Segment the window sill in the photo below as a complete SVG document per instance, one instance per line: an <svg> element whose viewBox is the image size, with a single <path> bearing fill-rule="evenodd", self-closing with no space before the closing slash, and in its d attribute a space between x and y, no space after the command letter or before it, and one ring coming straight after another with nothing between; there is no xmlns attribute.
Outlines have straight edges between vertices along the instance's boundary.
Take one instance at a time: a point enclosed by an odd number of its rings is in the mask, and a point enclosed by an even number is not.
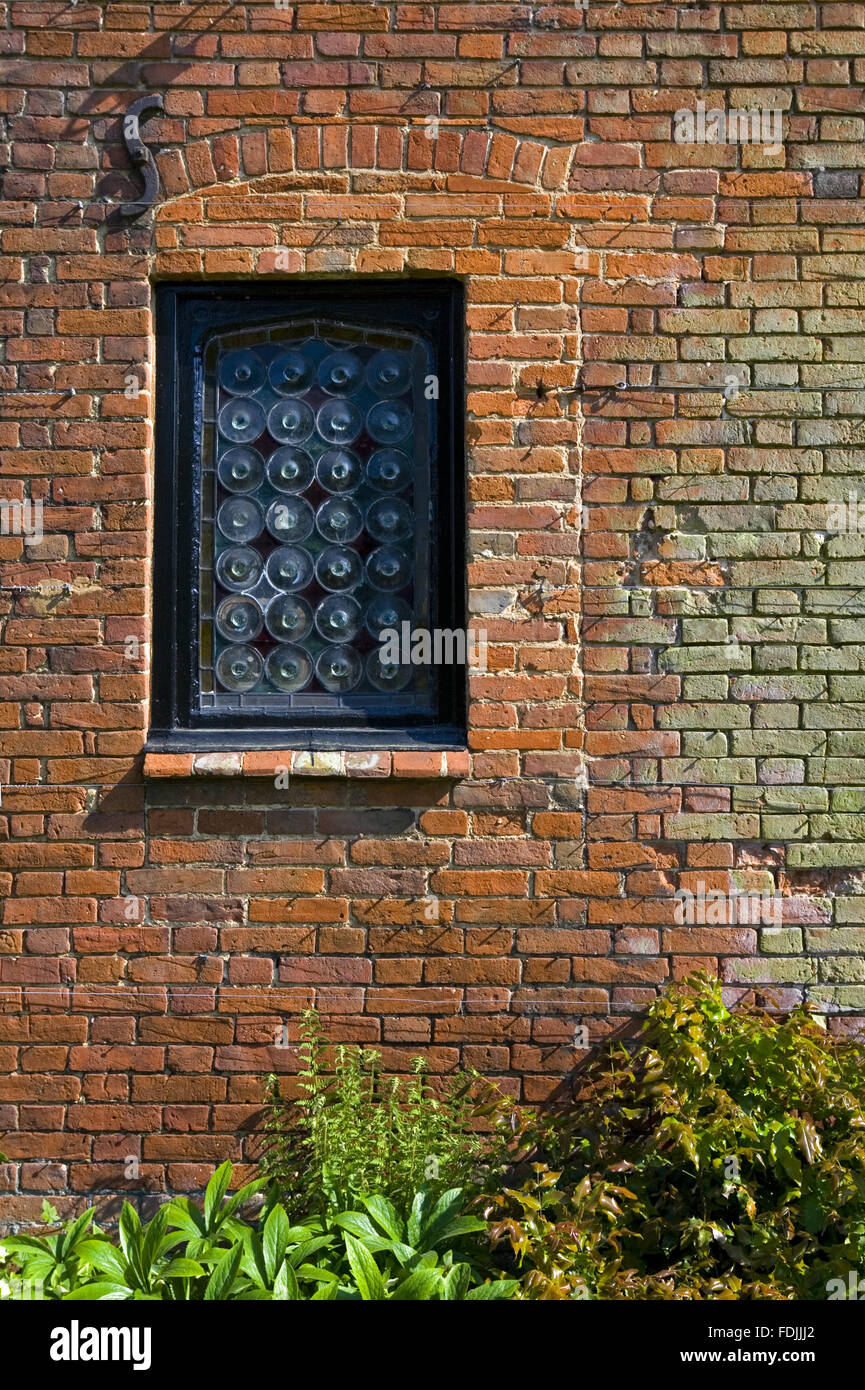
<svg viewBox="0 0 865 1390"><path fill-rule="evenodd" d="M467 777L470 770L469 755L467 751L389 752L284 750L280 751L244 751L197 753L145 753L144 776L150 778L226 777L273 778L279 775L321 777L425 779L430 778L460 779Z"/></svg>

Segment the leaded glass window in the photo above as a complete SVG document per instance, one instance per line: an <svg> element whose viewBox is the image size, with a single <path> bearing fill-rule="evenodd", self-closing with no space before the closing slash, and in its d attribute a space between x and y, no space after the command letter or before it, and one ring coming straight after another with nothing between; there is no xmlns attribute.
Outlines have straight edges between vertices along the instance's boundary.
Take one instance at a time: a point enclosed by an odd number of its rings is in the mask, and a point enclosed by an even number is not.
<svg viewBox="0 0 865 1390"><path fill-rule="evenodd" d="M160 401L158 474L170 473L178 524L170 538L164 516L156 537L174 556L177 579L173 651L157 641L158 651L174 665L175 685L154 684L167 693L177 723L189 728L324 728L447 730L452 737L461 674L394 658L382 634L432 629L457 615L465 576L460 572L462 518L454 512L460 495L454 410L460 395L454 364L455 288L420 282L416 290L384 285L376 299L321 284L263 299L227 286L224 301L191 286L186 293L163 287L157 391L167 355L175 411L170 419ZM187 613L183 574L188 576L190 605Z"/></svg>

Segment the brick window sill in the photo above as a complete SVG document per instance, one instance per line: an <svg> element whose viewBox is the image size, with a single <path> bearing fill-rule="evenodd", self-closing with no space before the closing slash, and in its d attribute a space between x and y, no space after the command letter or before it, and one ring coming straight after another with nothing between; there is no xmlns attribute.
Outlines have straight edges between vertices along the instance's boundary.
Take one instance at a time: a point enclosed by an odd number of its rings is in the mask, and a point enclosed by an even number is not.
<svg viewBox="0 0 865 1390"><path fill-rule="evenodd" d="M290 776L417 779L436 778L458 779L467 777L470 771L469 754L464 751L394 752L284 751L243 751L200 753L149 753L145 754L144 775L150 778L226 777L271 778L287 772Z"/></svg>

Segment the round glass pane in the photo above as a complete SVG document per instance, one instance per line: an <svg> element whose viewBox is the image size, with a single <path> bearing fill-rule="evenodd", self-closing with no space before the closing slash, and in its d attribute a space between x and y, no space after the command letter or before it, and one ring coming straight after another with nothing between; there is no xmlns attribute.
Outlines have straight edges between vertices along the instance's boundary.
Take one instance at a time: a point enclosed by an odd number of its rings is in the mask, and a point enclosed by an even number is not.
<svg viewBox="0 0 865 1390"><path fill-rule="evenodd" d="M253 351L242 349L229 352L223 357L219 367L219 383L227 391L233 394L247 395L256 392L265 384L265 368Z"/></svg>
<svg viewBox="0 0 865 1390"><path fill-rule="evenodd" d="M274 451L267 463L267 474L269 482L278 491L289 494L303 492L313 480L314 468L310 455L304 450L291 446L284 446Z"/></svg>
<svg viewBox="0 0 865 1390"><path fill-rule="evenodd" d="M404 689L411 679L413 669L409 666L382 662L380 650L375 650L369 653L366 664L366 671L369 682L376 689L382 691L398 691Z"/></svg>
<svg viewBox="0 0 865 1390"><path fill-rule="evenodd" d="M318 380L321 387L329 393L345 395L351 394L359 389L363 382L364 373L362 363L356 355L350 352L336 352L323 359L318 370Z"/></svg>
<svg viewBox="0 0 865 1390"><path fill-rule="evenodd" d="M318 510L316 517L316 526L321 536L327 541L343 545L356 539L363 528L363 516L360 508L347 497L333 497L323 504Z"/></svg>
<svg viewBox="0 0 865 1390"><path fill-rule="evenodd" d="M350 646L333 646L323 650L316 663L316 674L323 688L331 693L344 693L353 689L359 682L363 668L361 658Z"/></svg>
<svg viewBox="0 0 865 1390"><path fill-rule="evenodd" d="M363 418L360 411L350 401L343 399L334 399L325 403L319 410L316 423L319 434L326 442L339 445L350 445L359 437L363 424Z"/></svg>
<svg viewBox="0 0 865 1390"><path fill-rule="evenodd" d="M409 557L405 551L391 546L382 546L371 552L366 562L366 575L371 585L378 590L388 592L396 591L406 586L411 576Z"/></svg>
<svg viewBox="0 0 865 1390"><path fill-rule="evenodd" d="M268 679L274 687L288 694L301 690L309 683L313 673L312 661L306 652L295 646L288 644L279 644L267 657L265 668Z"/></svg>
<svg viewBox="0 0 865 1390"><path fill-rule="evenodd" d="M404 354L396 351L385 350L377 353L368 364L366 377L369 387L379 395L389 398L402 395L407 390L410 383L410 366L408 357Z"/></svg>
<svg viewBox="0 0 865 1390"><path fill-rule="evenodd" d="M225 648L219 655L215 664L216 678L223 688L233 693L242 693L253 689L259 682L263 669L263 663L260 654L252 647L241 645L232 645Z"/></svg>
<svg viewBox="0 0 865 1390"><path fill-rule="evenodd" d="M412 465L408 455L397 449L382 449L372 455L366 466L366 475L369 482L378 490L389 493L401 491L407 487L412 478Z"/></svg>
<svg viewBox="0 0 865 1390"><path fill-rule="evenodd" d="M313 362L300 351L291 350L281 353L271 364L268 373L271 385L282 395L297 395L308 389L313 380Z"/></svg>
<svg viewBox="0 0 865 1390"><path fill-rule="evenodd" d="M321 552L316 565L316 575L323 588L335 592L342 592L354 588L363 575L363 564L357 552L345 547L331 546Z"/></svg>
<svg viewBox="0 0 865 1390"><path fill-rule="evenodd" d="M280 443L293 444L303 444L312 434L314 423L313 412L305 402L295 399L288 399L276 403L271 409L267 418L267 426L272 437Z"/></svg>
<svg viewBox="0 0 865 1390"><path fill-rule="evenodd" d="M412 424L412 414L408 407L400 401L386 401L380 402L371 408L367 417L366 428L372 439L380 444L398 444L409 434Z"/></svg>
<svg viewBox="0 0 865 1390"><path fill-rule="evenodd" d="M322 454L317 463L316 470L318 481L324 489L331 493L350 492L358 486L362 473L360 461L354 453L348 450L332 449Z"/></svg>
<svg viewBox="0 0 865 1390"><path fill-rule="evenodd" d="M265 622L268 632L279 641L301 641L312 631L313 617L311 606L303 599L293 594L285 594L275 598L268 607L265 618Z"/></svg>
<svg viewBox="0 0 865 1390"><path fill-rule="evenodd" d="M221 586L231 591L241 591L251 588L257 583L262 571L262 560L258 552L246 545L228 549L222 552L216 561L216 577Z"/></svg>
<svg viewBox="0 0 865 1390"><path fill-rule="evenodd" d="M357 601L345 594L331 594L318 605L315 614L315 626L321 637L330 642L348 642L353 640L361 629L362 621L362 610Z"/></svg>
<svg viewBox="0 0 865 1390"><path fill-rule="evenodd" d="M223 536L233 543L244 544L256 538L261 532L264 520L261 508L253 499L245 497L233 497L222 503L217 514L217 526Z"/></svg>
<svg viewBox="0 0 865 1390"><path fill-rule="evenodd" d="M267 529L275 539L286 544L304 541L312 532L315 518L311 505L303 499L295 498L277 499L269 506L266 516Z"/></svg>
<svg viewBox="0 0 865 1390"><path fill-rule="evenodd" d="M247 447L235 447L227 451L219 461L217 472L219 481L224 488L233 493L245 493L253 491L261 484L264 476L264 462L257 450Z"/></svg>
<svg viewBox="0 0 865 1390"><path fill-rule="evenodd" d="M368 632L374 640L379 641L382 631L392 629L400 632L402 622L412 622L412 612L408 604L401 598L390 595L382 595L372 600L367 608L365 616L365 625Z"/></svg>
<svg viewBox="0 0 865 1390"><path fill-rule="evenodd" d="M216 627L219 634L226 640L236 642L248 642L253 640L261 633L263 621L261 610L257 602L250 597L237 595L224 599L219 605L216 612Z"/></svg>
<svg viewBox="0 0 865 1390"><path fill-rule="evenodd" d="M256 401L241 397L237 397L223 405L218 417L218 430L223 437L234 443L248 444L259 438L265 428L265 417L263 409Z"/></svg>
<svg viewBox="0 0 865 1390"><path fill-rule="evenodd" d="M367 510L365 527L373 538L383 543L393 543L407 540L412 535L413 525L413 516L409 507L398 498L384 497L373 503Z"/></svg>
<svg viewBox="0 0 865 1390"><path fill-rule="evenodd" d="M310 581L313 571L312 556L299 546L283 546L272 552L267 561L266 568L268 579L278 589L292 591L305 588Z"/></svg>

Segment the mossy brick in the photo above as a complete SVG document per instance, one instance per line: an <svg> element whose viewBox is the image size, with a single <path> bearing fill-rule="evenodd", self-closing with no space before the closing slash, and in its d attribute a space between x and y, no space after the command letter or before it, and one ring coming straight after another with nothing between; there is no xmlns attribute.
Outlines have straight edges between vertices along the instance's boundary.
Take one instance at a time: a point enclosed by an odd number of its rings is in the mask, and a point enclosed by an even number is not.
<svg viewBox="0 0 865 1390"><path fill-rule="evenodd" d="M801 717L801 707L795 704L769 703L755 707L753 711L753 728L772 729L798 728Z"/></svg>
<svg viewBox="0 0 865 1390"><path fill-rule="evenodd" d="M773 560L736 563L730 567L730 578L733 585L750 588L766 586L788 587L793 586L806 587L822 580L826 567L821 561ZM865 582L865 576L861 581L851 577L845 580L840 579L829 582L850 583Z"/></svg>
<svg viewBox="0 0 865 1390"><path fill-rule="evenodd" d="M682 740L681 752L684 756L701 758L708 757L726 757L729 751L727 735L720 731L693 731L684 733Z"/></svg>
<svg viewBox="0 0 865 1390"><path fill-rule="evenodd" d="M865 895L855 896L838 896L834 900L834 914L835 922L841 924L858 922L865 923Z"/></svg>
<svg viewBox="0 0 865 1390"><path fill-rule="evenodd" d="M850 561L831 561L827 567L827 585L832 586L840 586L849 585L860 586L865 585L865 561L854 560Z"/></svg>
<svg viewBox="0 0 865 1390"><path fill-rule="evenodd" d="M731 751L736 756L752 756L763 757L775 754L784 755L803 755L819 753L825 749L826 735L819 731L781 730L734 730L731 735Z"/></svg>
<svg viewBox="0 0 865 1390"><path fill-rule="evenodd" d="M844 731L828 732L828 744L827 751L829 755L865 757L865 731Z"/></svg>
<svg viewBox="0 0 865 1390"><path fill-rule="evenodd" d="M801 928L789 927L763 927L759 934L759 947L761 951L769 955L791 956L801 953L803 948L803 934Z"/></svg>
<svg viewBox="0 0 865 1390"><path fill-rule="evenodd" d="M732 567L731 579L734 584L743 585L760 583L769 584L773 582L770 569L763 569L761 579L750 580L745 573L747 562L774 564L781 566L806 563L797 559L801 552L801 539L798 534L777 532L765 533L731 531L727 532L715 531L706 534L709 558L737 561ZM786 586L796 581L782 569L778 571L777 582Z"/></svg>
<svg viewBox="0 0 865 1390"><path fill-rule="evenodd" d="M853 648L823 646L821 647L806 647L801 650L801 664L803 670L833 672L858 671L861 667L857 650Z"/></svg>
<svg viewBox="0 0 865 1390"><path fill-rule="evenodd" d="M854 1011L865 1009L865 987L854 985L843 985L821 984L807 990L808 1002L830 1011Z"/></svg>
<svg viewBox="0 0 865 1390"><path fill-rule="evenodd" d="M754 595L754 608L757 613L761 614L798 615L802 609L802 596L794 591L787 589L758 589Z"/></svg>
<svg viewBox="0 0 865 1390"><path fill-rule="evenodd" d="M829 620L829 640L833 643L865 643L865 617L858 619L838 618Z"/></svg>
<svg viewBox="0 0 865 1390"><path fill-rule="evenodd" d="M659 707L655 721L659 729L674 729L687 730L691 729L710 730L740 728L748 728L750 713L747 707L716 703L681 703L676 705Z"/></svg>
<svg viewBox="0 0 865 1390"><path fill-rule="evenodd" d="M730 630L730 624L724 619L684 618L681 627L681 636L683 644L723 644L727 642Z"/></svg>
<svg viewBox="0 0 865 1390"><path fill-rule="evenodd" d="M753 677L736 676L731 679L730 694L733 699L751 702L778 701L809 701L826 697L828 690L827 679L819 675L790 674Z"/></svg>
<svg viewBox="0 0 865 1390"><path fill-rule="evenodd" d="M703 759L683 758L663 758L661 762L661 781L667 784L698 785L729 785L756 782L756 763L754 759L744 758L707 758Z"/></svg>
<svg viewBox="0 0 865 1390"><path fill-rule="evenodd" d="M819 979L822 982L844 984L850 985L865 982L865 960L859 957L825 955L817 957Z"/></svg>
<svg viewBox="0 0 865 1390"><path fill-rule="evenodd" d="M759 839L760 821L757 815L729 813L686 813L664 815L664 835L667 840L702 841L749 840Z"/></svg>
<svg viewBox="0 0 865 1390"><path fill-rule="evenodd" d="M763 814L761 818L761 839L772 842L784 842L807 839L811 833L807 816L794 814L781 815L771 814Z"/></svg>
<svg viewBox="0 0 865 1390"><path fill-rule="evenodd" d="M830 588L808 589L804 594L804 606L807 611L815 613L824 613L830 616L844 615L848 618L860 613L865 614L865 590L856 590L834 586Z"/></svg>
<svg viewBox="0 0 865 1390"><path fill-rule="evenodd" d="M765 643L824 643L827 639L827 623L823 620L797 616L793 617L776 616L735 618L731 623L731 633L742 642Z"/></svg>
<svg viewBox="0 0 865 1390"><path fill-rule="evenodd" d="M837 927L806 927L805 932L806 950L817 954L824 952L865 955L865 928Z"/></svg>
<svg viewBox="0 0 865 1390"><path fill-rule="evenodd" d="M826 702L806 705L801 710L803 727L833 730L850 729L865 729L865 706L859 706Z"/></svg>
<svg viewBox="0 0 865 1390"><path fill-rule="evenodd" d="M853 676L831 675L828 678L828 693L831 701L852 702L865 702L865 676Z"/></svg>
<svg viewBox="0 0 865 1390"><path fill-rule="evenodd" d="M748 958L729 958L723 961L722 978L728 983L773 984L809 984L818 980L817 964L813 958L798 956L755 957Z"/></svg>
<svg viewBox="0 0 865 1390"><path fill-rule="evenodd" d="M705 674L701 675L685 675L683 682L683 694L687 702L711 701L715 700L722 701L727 700L729 688L729 677L721 674Z"/></svg>
<svg viewBox="0 0 865 1390"><path fill-rule="evenodd" d="M815 840L836 841L865 841L865 815L838 813L826 814L814 814L811 819L811 828Z"/></svg>
<svg viewBox="0 0 865 1390"><path fill-rule="evenodd" d="M788 868L824 868L865 867L865 844L859 845L842 843L815 842L807 844L791 844L786 855Z"/></svg>
<svg viewBox="0 0 865 1390"><path fill-rule="evenodd" d="M814 764L813 769L809 768L809 780L833 783L844 783L865 784L865 758L854 758L826 757L819 765L817 760L812 760Z"/></svg>
<svg viewBox="0 0 865 1390"><path fill-rule="evenodd" d="M831 789L831 808L833 812L841 812L850 813L865 812L865 787L843 787Z"/></svg>
<svg viewBox="0 0 865 1390"><path fill-rule="evenodd" d="M670 649L659 653L659 666L661 670L687 674L691 673L716 672L749 671L751 666L751 652L747 647L737 644L721 646L690 647L684 646Z"/></svg>
<svg viewBox="0 0 865 1390"><path fill-rule="evenodd" d="M804 759L788 758L765 758L759 760L757 766L758 780L763 783L774 784L793 784L801 782L805 779L805 763Z"/></svg>
<svg viewBox="0 0 865 1390"><path fill-rule="evenodd" d="M804 785L787 785L783 787L760 786L748 787L738 787L733 790L733 803L736 808L751 809L760 809L782 813L795 813L801 811L823 811L828 809L829 801L829 792L824 787Z"/></svg>

